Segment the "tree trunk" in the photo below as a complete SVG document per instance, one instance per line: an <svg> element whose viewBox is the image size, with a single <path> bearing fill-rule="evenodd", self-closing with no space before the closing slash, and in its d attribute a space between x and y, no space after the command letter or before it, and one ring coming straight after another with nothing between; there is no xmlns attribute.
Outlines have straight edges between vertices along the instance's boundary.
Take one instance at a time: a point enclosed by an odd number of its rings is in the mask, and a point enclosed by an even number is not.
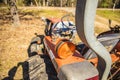
<svg viewBox="0 0 120 80"><path fill-rule="evenodd" d="M113 13L116 5L114 2L113 9Z"/></svg>
<svg viewBox="0 0 120 80"><path fill-rule="evenodd" d="M64 1L60 0L61 2L60 6L62 7L63 2Z"/></svg>
<svg viewBox="0 0 120 80"><path fill-rule="evenodd" d="M4 3L7 4L7 0L4 0Z"/></svg>
<svg viewBox="0 0 120 80"><path fill-rule="evenodd" d="M46 6L48 6L49 2L48 0L46 2Z"/></svg>
<svg viewBox="0 0 120 80"><path fill-rule="evenodd" d="M118 1L119 0L115 0L113 7L113 13L114 11L114 10Z"/></svg>
<svg viewBox="0 0 120 80"><path fill-rule="evenodd" d="M34 0L36 5L37 6L38 6L38 2L35 0Z"/></svg>
<svg viewBox="0 0 120 80"><path fill-rule="evenodd" d="M43 0L43 6L47 6L45 4L45 0Z"/></svg>
<svg viewBox="0 0 120 80"><path fill-rule="evenodd" d="M14 25L15 26L19 26L20 24L18 13L16 4L16 0L9 0L10 13L11 13L12 22Z"/></svg>

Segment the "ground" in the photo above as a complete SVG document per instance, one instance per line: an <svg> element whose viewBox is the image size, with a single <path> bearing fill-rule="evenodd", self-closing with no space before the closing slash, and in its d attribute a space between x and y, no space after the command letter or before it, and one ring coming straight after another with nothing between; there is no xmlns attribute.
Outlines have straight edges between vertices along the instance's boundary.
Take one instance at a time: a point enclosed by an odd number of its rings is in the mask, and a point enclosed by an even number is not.
<svg viewBox="0 0 120 80"><path fill-rule="evenodd" d="M31 20L22 20L21 23L20 27L11 26L7 24L3 24L1 28L0 26L0 37L1 35L0 40L0 53L1 51L0 55L1 59L0 57L0 78L8 77L9 75L10 70L11 70L15 67L17 67L18 63L23 62L28 58L28 53L27 51L30 44L31 39L35 36L34 33L43 34L43 31L44 27L40 25L42 24L40 20L39 19L35 19L31 18ZM22 79L22 72L20 72L22 68L21 66L20 66L17 71L19 71L14 73L16 73L14 78L21 79Z"/></svg>
<svg viewBox="0 0 120 80"><path fill-rule="evenodd" d="M43 16L48 17L57 17L59 18L67 13L69 13L68 11L64 9L60 10L60 8L20 8L19 11L20 20L21 24L20 26L13 26L10 21L10 17L9 13L3 10L1 10L0 17L0 79L9 79L7 78L12 77L14 79L23 79L23 69L22 64L29 58L28 55L28 50L30 43L31 40L34 36L35 38L35 33L42 35L44 34L44 22L43 22L39 19ZM97 15L96 14L96 19L95 26L96 34L100 33L102 31L108 30L108 20L104 18ZM113 24L118 24L118 22L114 21L113 20ZM102 30L101 28L102 26Z"/></svg>

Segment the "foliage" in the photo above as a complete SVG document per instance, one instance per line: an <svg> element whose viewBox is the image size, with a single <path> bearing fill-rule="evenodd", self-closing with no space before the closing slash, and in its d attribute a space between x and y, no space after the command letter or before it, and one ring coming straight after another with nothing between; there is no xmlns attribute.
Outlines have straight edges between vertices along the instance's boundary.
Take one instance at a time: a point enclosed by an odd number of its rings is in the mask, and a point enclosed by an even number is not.
<svg viewBox="0 0 120 80"><path fill-rule="evenodd" d="M99 3L99 7L108 8L112 8L113 4L113 0L100 0Z"/></svg>
<svg viewBox="0 0 120 80"><path fill-rule="evenodd" d="M24 4L27 6L29 6L31 4L31 0L24 0Z"/></svg>
<svg viewBox="0 0 120 80"><path fill-rule="evenodd" d="M53 6L60 7L62 5L64 7L71 7L76 5L76 0L15 0L17 1L17 5L20 6ZM115 8L120 8L120 0L99 0L98 7L103 8L112 8L115 4ZM4 2L6 4L8 0L0 0L0 7L2 2L2 7Z"/></svg>
<svg viewBox="0 0 120 80"><path fill-rule="evenodd" d="M0 3L4 2L2 1L4 0L0 0Z"/></svg>
<svg viewBox="0 0 120 80"><path fill-rule="evenodd" d="M120 8L120 0L115 0L114 4L115 2L116 4L116 8Z"/></svg>

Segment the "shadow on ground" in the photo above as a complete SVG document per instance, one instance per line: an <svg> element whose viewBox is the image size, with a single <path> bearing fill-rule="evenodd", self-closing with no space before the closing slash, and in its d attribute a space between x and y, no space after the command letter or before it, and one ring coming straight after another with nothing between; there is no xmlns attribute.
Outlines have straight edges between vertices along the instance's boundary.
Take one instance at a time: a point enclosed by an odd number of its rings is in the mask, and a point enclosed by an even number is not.
<svg viewBox="0 0 120 80"><path fill-rule="evenodd" d="M28 65L29 65L27 61L23 62L18 63L18 65L13 67L13 68L10 69L8 73L8 77L6 77L2 80L14 80L14 77L16 73L18 68L21 66L22 66L23 72L23 79L25 80L29 80L29 77L28 72L29 74L28 69L29 71Z"/></svg>
<svg viewBox="0 0 120 80"><path fill-rule="evenodd" d="M21 66L22 66L23 78L23 80L35 80L33 79L38 80L58 80L57 75L57 74L50 59L48 55L44 55L42 54L40 55L36 53L38 52L34 51L32 53L31 48L32 45L37 43L36 38L33 38L28 48L28 53L29 59L23 62L20 62L16 65L18 66L15 66L9 70L8 75L8 76L1 80L14 80L14 78L18 68ZM44 37L43 35L38 35L36 36L42 39L40 44L44 43L42 41ZM36 57L40 59L35 59L37 58L33 56L38 56L40 57ZM42 48L41 50L43 51ZM38 61L41 60L43 61ZM32 67L32 71L31 69Z"/></svg>

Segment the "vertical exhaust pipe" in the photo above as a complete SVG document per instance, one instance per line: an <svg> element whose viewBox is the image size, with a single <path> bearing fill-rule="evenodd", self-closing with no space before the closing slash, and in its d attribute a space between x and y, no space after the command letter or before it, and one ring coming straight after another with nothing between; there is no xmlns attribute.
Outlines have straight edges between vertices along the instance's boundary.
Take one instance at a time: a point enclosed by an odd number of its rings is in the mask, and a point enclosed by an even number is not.
<svg viewBox="0 0 120 80"><path fill-rule="evenodd" d="M99 72L99 74L100 80L107 80L107 78L109 74L111 68L111 64L112 64L111 58L108 51L106 49L96 38L94 34L94 21L96 13L96 11L98 0L77 0L76 13L76 26L78 34L81 40L91 49L97 54L98 58L98 64L97 68Z"/></svg>
<svg viewBox="0 0 120 80"><path fill-rule="evenodd" d="M112 22L109 18L109 28L111 28L111 22Z"/></svg>

